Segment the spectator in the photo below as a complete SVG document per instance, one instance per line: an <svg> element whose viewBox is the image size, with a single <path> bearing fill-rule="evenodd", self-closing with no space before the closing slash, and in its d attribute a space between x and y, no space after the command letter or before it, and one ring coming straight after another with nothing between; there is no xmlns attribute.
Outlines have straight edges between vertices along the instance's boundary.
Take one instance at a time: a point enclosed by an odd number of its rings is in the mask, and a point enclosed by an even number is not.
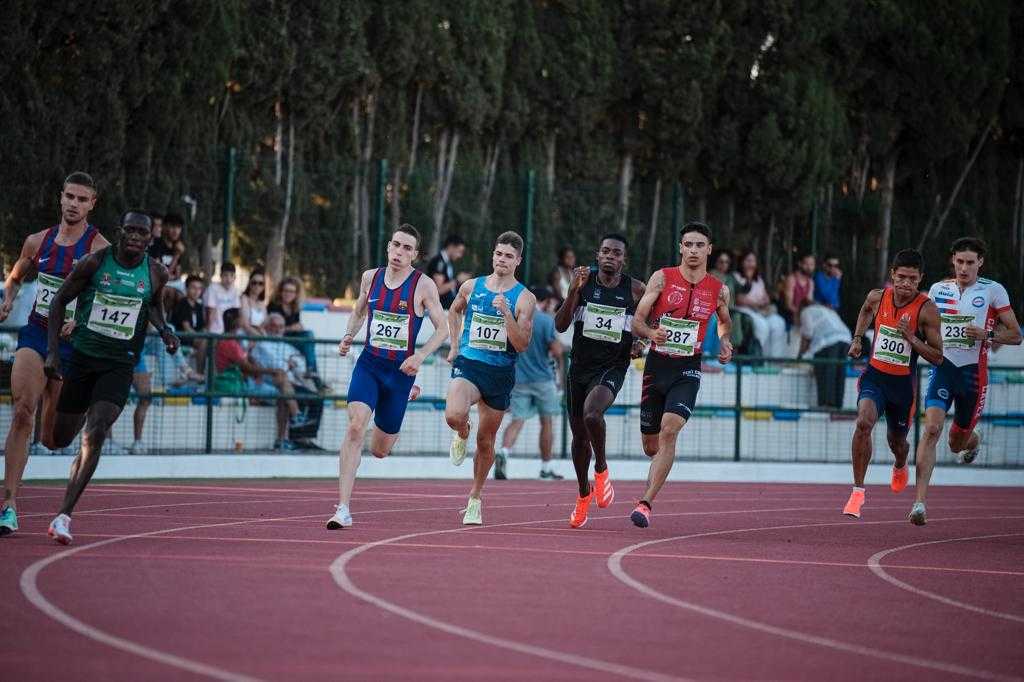
<svg viewBox="0 0 1024 682"><path fill-rule="evenodd" d="M787 342L785 322L777 312L769 297L765 284L759 272L756 255L748 249L740 257L738 269L732 274L737 283L736 294L736 309L749 316L753 329L753 333L760 347L761 354L774 358L785 357Z"/></svg>
<svg viewBox="0 0 1024 682"><path fill-rule="evenodd" d="M206 316L202 301L204 289L204 283L201 277L194 275L189 275L186 280L186 296L177 303L168 319L177 331L188 333L201 332L206 331ZM181 345L193 348L196 370L202 372L205 365L207 343L206 339L181 338Z"/></svg>
<svg viewBox="0 0 1024 682"><path fill-rule="evenodd" d="M267 277L263 268L258 267L252 271L245 289L240 297L240 329L244 335L254 336L263 334L262 327L267 317L266 287Z"/></svg>
<svg viewBox="0 0 1024 682"><path fill-rule="evenodd" d="M214 363L219 376L215 387L218 392L243 392L248 396L257 397L280 398L277 402L277 435L274 445L274 450L293 450L297 448L288 438L289 428L304 425L287 373L282 369L264 366L250 360L239 341L233 337L215 342ZM240 312L237 307L225 311L223 318L226 335L238 335ZM269 376L270 382L261 381L262 376Z"/></svg>
<svg viewBox="0 0 1024 682"><path fill-rule="evenodd" d="M450 234L446 239L440 252L427 263L426 273L432 277L439 290L441 305L447 310L454 301L459 286L471 277L470 273L462 272L456 274L454 263L463 257L466 249L464 240L459 236Z"/></svg>
<svg viewBox="0 0 1024 682"><path fill-rule="evenodd" d="M723 248L713 251L709 259L709 273L724 284L729 289L731 306L735 304L735 299L737 283L731 274L733 257L731 253ZM751 324L747 316L731 308L732 326L730 337L731 343L737 351L745 354L744 345L744 339L752 335ZM702 354L706 357L716 357L719 349L719 340L716 334L708 334L702 346ZM715 329L717 322L717 314L713 314L708 323L708 329Z"/></svg>
<svg viewBox="0 0 1024 682"><path fill-rule="evenodd" d="M564 246L558 250L558 261L555 267L550 271L548 278L548 285L558 298L559 303L567 297L572 279L572 271L576 264L576 260L574 252L572 248L568 246Z"/></svg>
<svg viewBox="0 0 1024 682"><path fill-rule="evenodd" d="M824 261L824 270L817 270L814 275L814 299L837 312L840 308L840 289L843 272L840 267L840 259L833 254L826 254Z"/></svg>
<svg viewBox="0 0 1024 682"><path fill-rule="evenodd" d="M728 250L722 249L716 249L710 254L708 272L728 287L733 280L730 276L732 268L732 257Z"/></svg>
<svg viewBox="0 0 1024 682"><path fill-rule="evenodd" d="M533 292L538 300L534 317L532 335L527 349L519 355L515 367L516 382L511 394L511 409L512 419L504 431L501 447L495 459L495 478L501 480L506 478L505 468L509 453L523 427L525 420L539 414L541 427L539 441L541 460L540 479L560 480L564 477L551 469L553 438L553 418L561 412L561 401L557 391L563 377L563 350L556 336L553 313L560 302L548 288L536 288ZM557 366L557 372L552 366L552 358Z"/></svg>
<svg viewBox="0 0 1024 682"><path fill-rule="evenodd" d="M168 270L170 277L168 287L176 284L183 289L179 282L181 275L181 260L185 252L186 248L181 236L184 225L184 219L176 214L168 214L163 219L159 237L154 229L154 239L149 248L149 255L163 264Z"/></svg>
<svg viewBox="0 0 1024 682"><path fill-rule="evenodd" d="M150 254L152 257L152 252L153 246L161 241L162 237L163 214L156 212L149 212L149 216L151 220L151 235L152 241L150 245Z"/></svg>
<svg viewBox="0 0 1024 682"><path fill-rule="evenodd" d="M291 384L303 384L306 374L306 362L302 353L293 345L283 340L286 325L285 320L281 314L275 312L268 315L260 332L268 339L256 342L250 354L254 362L263 367L280 370L286 373Z"/></svg>
<svg viewBox="0 0 1024 682"><path fill-rule="evenodd" d="M792 324L799 324L800 313L805 301L814 300L814 286L813 275L815 271L815 257L811 254L803 254L798 258L796 269L785 278L783 298L788 316Z"/></svg>
<svg viewBox="0 0 1024 682"><path fill-rule="evenodd" d="M852 335L850 330L834 310L815 301L805 300L799 318L801 333L801 343L798 358L809 352L815 359L827 361L834 360L834 364L824 362L815 364L814 369L817 386L818 406L842 409L844 397L845 381L845 358L852 340Z"/></svg>
<svg viewBox="0 0 1024 682"><path fill-rule="evenodd" d="M204 300L204 305L206 309L206 318L208 331L215 334L224 333L223 315L226 310L240 307L240 297L234 286L236 272L235 265L228 260L221 264L220 282L211 282L205 293Z"/></svg>
<svg viewBox="0 0 1024 682"><path fill-rule="evenodd" d="M305 329L301 323L300 318L304 298L302 285L299 279L290 276L284 278L278 286L276 294L267 308L267 313L278 313L285 319L285 337L313 338L312 332ZM311 372L316 372L317 366L314 343L305 342L295 344L304 354L307 367Z"/></svg>

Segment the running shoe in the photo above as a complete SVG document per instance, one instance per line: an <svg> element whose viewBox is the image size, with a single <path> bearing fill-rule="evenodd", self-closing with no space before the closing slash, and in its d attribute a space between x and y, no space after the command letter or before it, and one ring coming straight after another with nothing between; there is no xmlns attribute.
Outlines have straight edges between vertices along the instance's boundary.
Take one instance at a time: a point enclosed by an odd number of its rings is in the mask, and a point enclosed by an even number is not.
<svg viewBox="0 0 1024 682"><path fill-rule="evenodd" d="M287 439L274 440L273 449L279 451L292 451L299 450L300 446L294 441Z"/></svg>
<svg viewBox="0 0 1024 682"><path fill-rule="evenodd" d="M506 466L507 456L499 452L495 454L494 475L495 480L507 480L506 471Z"/></svg>
<svg viewBox="0 0 1024 682"><path fill-rule="evenodd" d="M922 526L926 525L926 510L924 502L915 502L908 516L911 523L918 526Z"/></svg>
<svg viewBox="0 0 1024 682"><path fill-rule="evenodd" d="M594 497L593 488L590 494L584 497L577 497L575 507L569 518L569 523L572 528L579 528L586 525L589 507Z"/></svg>
<svg viewBox="0 0 1024 682"><path fill-rule="evenodd" d="M352 516L347 505L343 504L338 504L334 514L325 525L328 530L336 530L353 526Z"/></svg>
<svg viewBox="0 0 1024 682"><path fill-rule="evenodd" d="M641 501L636 506L632 512L630 518L634 525L644 528L648 527L650 524L651 509L648 505Z"/></svg>
<svg viewBox="0 0 1024 682"><path fill-rule="evenodd" d="M146 453L146 449L142 441L136 439L128 450L129 454L134 455L141 455Z"/></svg>
<svg viewBox="0 0 1024 682"><path fill-rule="evenodd" d="M563 480L565 477L552 470L541 470L540 475L540 479Z"/></svg>
<svg viewBox="0 0 1024 682"><path fill-rule="evenodd" d="M0 513L0 536L10 535L18 530L18 524L16 512L13 507L6 505Z"/></svg>
<svg viewBox="0 0 1024 682"><path fill-rule="evenodd" d="M614 501L615 493L609 475L609 470L606 468L604 472L595 472L593 491L598 508L606 508Z"/></svg>
<svg viewBox="0 0 1024 682"><path fill-rule="evenodd" d="M71 518L65 514L61 514L53 519L48 529L48 536L57 542L63 545L69 545L72 541L72 536L70 530Z"/></svg>
<svg viewBox="0 0 1024 682"><path fill-rule="evenodd" d="M466 458L467 440L462 438L456 431L453 435L450 447L450 463L455 466L460 466Z"/></svg>
<svg viewBox="0 0 1024 682"><path fill-rule="evenodd" d="M971 464L977 457L981 444L982 437L980 432L976 432L978 437L978 443L974 448L962 451L957 454L957 459L960 464Z"/></svg>
<svg viewBox="0 0 1024 682"><path fill-rule="evenodd" d="M128 448L113 440L113 438L108 438L104 444L102 450L102 454L111 455L125 455L130 454Z"/></svg>
<svg viewBox="0 0 1024 682"><path fill-rule="evenodd" d="M481 499L469 497L467 507L461 511L463 514L463 525L482 525Z"/></svg>
<svg viewBox="0 0 1024 682"><path fill-rule="evenodd" d="M893 467L892 471L890 487L894 493L898 493L905 489L909 478L909 466L905 463L902 468Z"/></svg>
<svg viewBox="0 0 1024 682"><path fill-rule="evenodd" d="M861 514L861 508L865 502L865 492L862 490L853 490L843 510L843 514L856 518L860 518Z"/></svg>

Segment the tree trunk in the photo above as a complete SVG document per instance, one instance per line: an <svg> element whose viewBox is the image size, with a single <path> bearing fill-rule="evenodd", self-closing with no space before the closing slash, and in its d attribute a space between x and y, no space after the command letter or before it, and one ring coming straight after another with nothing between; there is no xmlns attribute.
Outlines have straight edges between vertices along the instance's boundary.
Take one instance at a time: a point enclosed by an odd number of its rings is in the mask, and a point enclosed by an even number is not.
<svg viewBox="0 0 1024 682"><path fill-rule="evenodd" d="M410 151L408 159L408 170L410 175L414 173L419 141L419 130L421 114L421 106L424 89L423 83L418 83L414 108L413 123L410 145Z"/></svg>
<svg viewBox="0 0 1024 682"><path fill-rule="evenodd" d="M283 137L284 133L282 109L282 104L280 98L275 104L276 129L274 141L275 165L275 170L274 181L276 186L280 187L282 182L283 172L283 152L284 144Z"/></svg>
<svg viewBox="0 0 1024 682"><path fill-rule="evenodd" d="M373 148L377 94L372 92L366 97L366 122L364 140L361 160L360 219L361 217L362 244L360 271L370 268L371 254L370 250L375 241L371 239L369 185L371 173L371 161Z"/></svg>
<svg viewBox="0 0 1024 682"><path fill-rule="evenodd" d="M1013 208L1013 215L1011 225L1011 230L1013 241L1013 245L1015 249L1024 244L1024 235L1021 234L1022 221L1024 221L1024 206L1022 206L1022 200L1024 193L1024 156L1018 161L1018 167Z"/></svg>
<svg viewBox="0 0 1024 682"><path fill-rule="evenodd" d="M774 279L773 248L776 230L776 217L774 212L770 214L769 224L769 228L766 239L763 278L767 291L771 294L774 286Z"/></svg>
<svg viewBox="0 0 1024 682"><path fill-rule="evenodd" d="M633 153L628 151L623 153L620 163L618 210L617 223L619 231L623 233L627 231L628 218L630 198L630 187L632 182L633 166Z"/></svg>
<svg viewBox="0 0 1024 682"><path fill-rule="evenodd" d="M483 229L488 226L488 216L490 199L492 195L496 178L496 174L501 148L500 142L495 141L488 148L485 155L485 172L481 190L479 210L479 228Z"/></svg>
<svg viewBox="0 0 1024 682"><path fill-rule="evenodd" d="M867 149L868 137L865 133L861 137L855 159L856 159L853 170L854 190L859 207L862 203L866 190L867 182L871 159Z"/></svg>
<svg viewBox="0 0 1024 682"><path fill-rule="evenodd" d="M392 228L396 228L402 223L401 202L400 203L402 168L400 164L393 169L391 182L392 188L389 194L390 213Z"/></svg>
<svg viewBox="0 0 1024 682"><path fill-rule="evenodd" d="M645 262L643 273L650 273L652 267L654 250L656 242L656 238L660 205L660 199L662 184L662 179L658 177L655 184L652 206L651 221L648 235L648 239Z"/></svg>
<svg viewBox="0 0 1024 682"><path fill-rule="evenodd" d="M895 179L898 156L897 151L891 151L885 158L881 192L878 234L878 258L876 274L876 284L880 285L886 281L888 272L889 260L889 245L891 233L892 215L894 200Z"/></svg>
<svg viewBox="0 0 1024 682"><path fill-rule="evenodd" d="M360 157L362 145L360 105L358 98L351 103L351 125L353 141L354 160L351 184L350 211L350 220L352 244L350 253L352 278L358 289L361 273L359 260L361 237L361 200L360 202L362 177Z"/></svg>
<svg viewBox="0 0 1024 682"><path fill-rule="evenodd" d="M696 206L697 220L706 223L707 221L707 202L705 194L701 194L697 199Z"/></svg>
<svg viewBox="0 0 1024 682"><path fill-rule="evenodd" d="M788 273L793 271L793 262L794 232L795 228L794 224L794 220L791 215L788 219L786 242L786 260L785 258L786 268L785 272Z"/></svg>
<svg viewBox="0 0 1024 682"><path fill-rule="evenodd" d="M294 190L295 150L295 138L294 121L289 119L287 138L288 149L286 158L283 158L283 165L286 165L283 209L281 219L268 244L266 256L266 270L269 281L280 282L282 278L284 267L283 263Z"/></svg>
<svg viewBox="0 0 1024 682"><path fill-rule="evenodd" d="M731 194L727 198L726 213L726 218L725 233L719 241L719 242L723 244L732 242L732 237L735 230L735 216L736 210L735 197Z"/></svg>
<svg viewBox="0 0 1024 682"><path fill-rule="evenodd" d="M431 253L439 251L441 233L443 226L447 203L450 195L460 137L459 131L450 132L446 128L442 133L439 143L435 189L435 197L433 213L434 227L430 248Z"/></svg>
<svg viewBox="0 0 1024 682"><path fill-rule="evenodd" d="M546 156L545 173L545 179L547 192L549 197L553 197L555 190L556 156L556 145L557 137L555 133L550 133L545 141L545 152Z"/></svg>

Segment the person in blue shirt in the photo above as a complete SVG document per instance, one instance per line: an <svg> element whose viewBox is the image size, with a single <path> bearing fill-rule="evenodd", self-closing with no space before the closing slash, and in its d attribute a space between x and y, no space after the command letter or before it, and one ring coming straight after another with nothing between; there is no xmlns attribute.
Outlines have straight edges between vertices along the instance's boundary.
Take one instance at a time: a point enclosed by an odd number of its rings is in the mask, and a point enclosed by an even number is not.
<svg viewBox="0 0 1024 682"><path fill-rule="evenodd" d="M455 466L461 465L466 455L466 444L470 430L469 412L472 405L477 405L479 417L476 454L474 460L474 480L463 518L464 525L482 525L481 498L482 489L495 457L494 444L497 431L510 404L510 397L515 381L515 366L518 354L526 350L531 338L536 299L515 277L515 271L522 261L523 240L516 232L507 231L498 236L492 255L492 274L467 280L460 288L448 315L451 349L447 359L453 366L447 397L445 415L447 424L454 432L449 458Z"/></svg>
<svg viewBox="0 0 1024 682"><path fill-rule="evenodd" d="M840 307L840 290L842 275L839 258L833 254L829 254L824 258L824 270L817 270L814 274L814 300L834 310L838 311Z"/></svg>
<svg viewBox="0 0 1024 682"><path fill-rule="evenodd" d="M540 415L539 447L542 461L540 475L541 479L562 480L563 476L554 471L551 466L554 429L552 419L562 411L559 391L562 376L563 350L556 331L553 313L558 304L558 300L550 289L539 287L532 290L537 300L537 308L534 316L532 337L526 351L520 354L515 367L516 382L511 395L511 419L502 436L502 446L495 457L494 478L498 480L506 480L506 461L527 419Z"/></svg>

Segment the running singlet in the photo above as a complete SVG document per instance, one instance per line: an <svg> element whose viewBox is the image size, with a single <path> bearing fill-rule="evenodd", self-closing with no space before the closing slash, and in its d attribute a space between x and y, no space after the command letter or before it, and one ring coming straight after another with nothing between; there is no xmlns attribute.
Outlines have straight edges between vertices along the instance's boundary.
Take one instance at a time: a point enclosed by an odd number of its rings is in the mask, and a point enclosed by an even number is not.
<svg viewBox="0 0 1024 682"><path fill-rule="evenodd" d="M148 320L148 304L154 293L150 275L150 258L146 255L135 268L126 268L115 260L113 246L102 250L102 263L80 296L72 342L77 352L115 362L135 364L143 347Z"/></svg>
<svg viewBox="0 0 1024 682"><path fill-rule="evenodd" d="M928 296L936 303L940 316L944 357L958 367L979 363L983 356L987 356L988 344L966 336L967 325L971 325L988 330L994 329L997 316L1011 307L1006 289L1000 283L980 277L975 284L965 289L962 293L955 279L944 280L931 285Z"/></svg>
<svg viewBox="0 0 1024 682"><path fill-rule="evenodd" d="M631 277L625 273L620 274L618 286L609 289L598 283L598 269L591 267L589 279L580 292L574 315L574 327L571 354L571 370L575 373L628 365L633 341L631 325L637 302L633 298Z"/></svg>
<svg viewBox="0 0 1024 682"><path fill-rule="evenodd" d="M93 226L88 224L81 237L72 245L58 245L56 241L59 231L59 226L51 227L46 233L33 261L38 273L38 283L35 301L29 319L30 323L46 328L48 321L51 302L56 293L77 262L89 254L93 241L100 232ZM66 307L64 319L71 319L75 312L76 301L70 301Z"/></svg>
<svg viewBox="0 0 1024 682"><path fill-rule="evenodd" d="M483 362L494 366L507 367L514 366L518 353L508 341L504 318L493 305L493 299L500 293L489 290L486 286L486 277L481 276L476 279L464 316L463 329L460 341L460 355L469 359ZM512 289L503 293L508 302L508 306L514 313L519 295L526 289L522 283L517 282Z"/></svg>
<svg viewBox="0 0 1024 682"><path fill-rule="evenodd" d="M703 340L707 331L708 321L716 311L722 282L707 273L700 282L693 284L687 281L678 267L662 268L665 284L648 318L668 331L668 341L662 346L652 346L652 351L670 357L700 357Z"/></svg>
<svg viewBox="0 0 1024 682"><path fill-rule="evenodd" d="M908 376L916 366L917 356L910 343L901 333L898 328L899 321L905 315L909 317L909 331L913 334L917 334L921 307L928 301L928 297L920 292L907 305L897 308L894 302L894 295L892 287L886 287L883 292L875 318L874 335L870 365L883 373L898 376Z"/></svg>
<svg viewBox="0 0 1024 682"><path fill-rule="evenodd" d="M401 363L415 352L415 343L424 317L415 313L414 298L419 279L422 274L419 270L413 270L405 280L395 289L388 288L385 282L386 268L378 268L373 277L367 299L369 311L366 330L366 346L364 351L377 357Z"/></svg>

